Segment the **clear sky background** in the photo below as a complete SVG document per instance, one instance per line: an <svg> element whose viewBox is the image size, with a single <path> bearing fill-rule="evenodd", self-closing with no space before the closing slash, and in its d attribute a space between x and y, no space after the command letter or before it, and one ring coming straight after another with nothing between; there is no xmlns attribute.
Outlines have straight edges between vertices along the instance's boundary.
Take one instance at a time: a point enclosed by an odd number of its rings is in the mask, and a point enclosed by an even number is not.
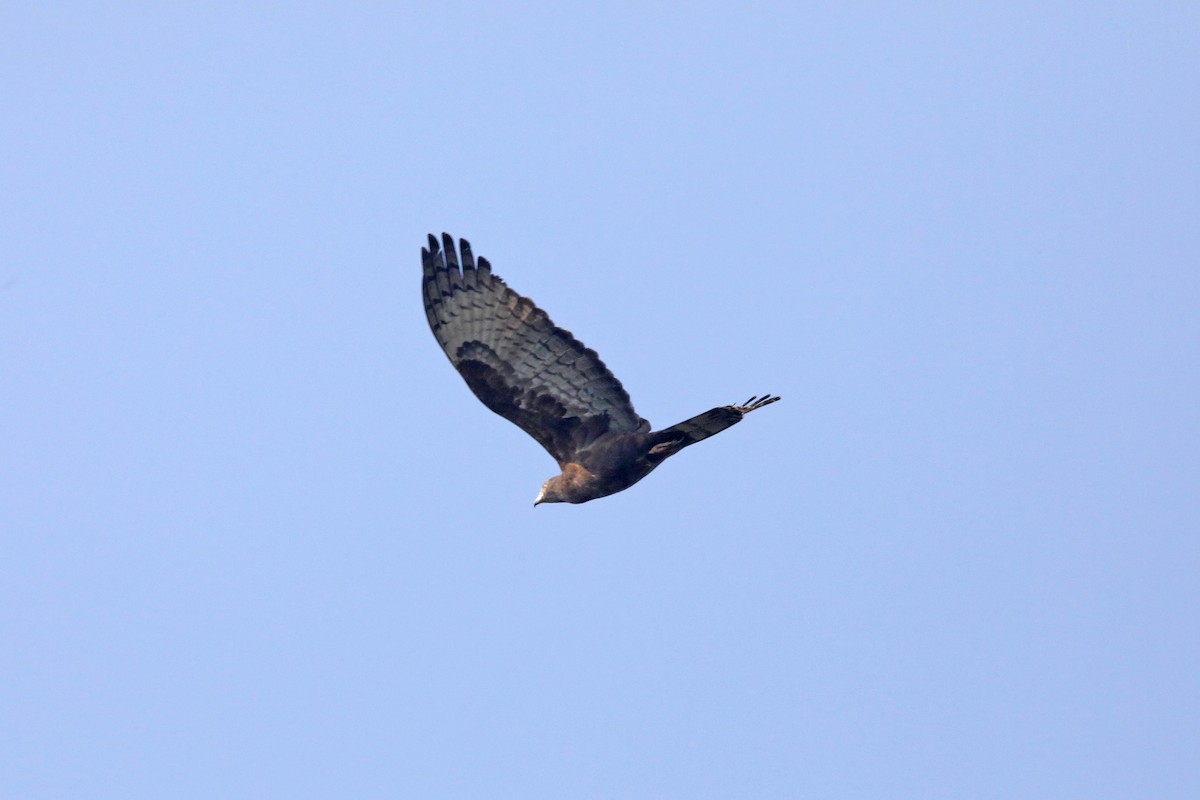
<svg viewBox="0 0 1200 800"><path fill-rule="evenodd" d="M0 798L1200 798L1200 390L1200 7L1195 3L462 4L443 3L6 4L0 26ZM472 396L429 334L419 293L419 249L429 231L466 236L502 277L600 353L656 427L769 390L785 400L681 455L630 491L582 506L530 506L553 460Z"/></svg>

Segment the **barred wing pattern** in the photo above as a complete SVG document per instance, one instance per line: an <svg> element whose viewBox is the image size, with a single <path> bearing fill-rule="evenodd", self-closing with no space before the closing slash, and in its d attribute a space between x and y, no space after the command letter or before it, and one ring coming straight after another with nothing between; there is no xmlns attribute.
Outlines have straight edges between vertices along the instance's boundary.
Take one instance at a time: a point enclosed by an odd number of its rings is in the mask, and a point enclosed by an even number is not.
<svg viewBox="0 0 1200 800"><path fill-rule="evenodd" d="M443 250L431 234L428 248L422 249L424 303L431 330L451 361L472 390L489 409L514 423L534 438L562 465L571 462L576 454L604 434L649 432L649 424L637 415L627 392L594 352L558 326L531 301L507 287L483 257L475 260L468 242L460 238L461 264L451 236L443 234Z"/></svg>

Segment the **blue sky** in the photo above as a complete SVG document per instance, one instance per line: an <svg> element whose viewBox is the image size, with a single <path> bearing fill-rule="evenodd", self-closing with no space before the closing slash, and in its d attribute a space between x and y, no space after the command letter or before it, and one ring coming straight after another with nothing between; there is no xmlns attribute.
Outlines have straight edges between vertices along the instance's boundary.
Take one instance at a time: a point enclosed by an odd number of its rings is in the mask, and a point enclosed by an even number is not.
<svg viewBox="0 0 1200 800"><path fill-rule="evenodd" d="M1197 355L1200 344L1200 14L1193 3L527 4L12 4L0 13L0 636L0 796L13 798L416 797L1193 798L1200 794L1200 541ZM530 506L554 462L528 437L478 404L436 346L420 307L419 250L428 231L466 236L504 278L601 355L657 427L769 390L785 400L681 455L629 491L585 506Z"/></svg>

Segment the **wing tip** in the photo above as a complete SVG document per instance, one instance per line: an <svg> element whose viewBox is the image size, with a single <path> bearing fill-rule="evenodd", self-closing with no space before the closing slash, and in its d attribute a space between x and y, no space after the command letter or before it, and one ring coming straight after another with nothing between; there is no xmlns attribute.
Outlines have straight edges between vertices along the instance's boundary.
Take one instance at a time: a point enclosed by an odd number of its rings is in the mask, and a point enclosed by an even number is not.
<svg viewBox="0 0 1200 800"><path fill-rule="evenodd" d="M755 395L742 404L731 407L743 415L781 400L781 396L774 396L768 393L761 396Z"/></svg>

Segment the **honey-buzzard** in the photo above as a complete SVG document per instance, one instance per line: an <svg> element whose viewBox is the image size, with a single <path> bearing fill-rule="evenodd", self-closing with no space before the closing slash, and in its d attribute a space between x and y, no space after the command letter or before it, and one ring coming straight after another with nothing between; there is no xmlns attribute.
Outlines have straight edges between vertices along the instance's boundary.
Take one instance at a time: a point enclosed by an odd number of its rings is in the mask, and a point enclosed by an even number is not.
<svg viewBox="0 0 1200 800"><path fill-rule="evenodd" d="M778 396L753 397L744 404L718 407L661 431L652 432L649 423L635 412L628 393L595 353L557 325L529 299L508 288L484 258L475 259L468 241L460 239L461 264L451 236L443 234L443 249L431 233L428 248L422 248L424 304L432 333L473 392L490 410L511 421L539 442L557 461L562 473L545 481L533 505L556 502L582 503L624 490L640 480L670 456L739 422L745 414L778 401Z"/></svg>

